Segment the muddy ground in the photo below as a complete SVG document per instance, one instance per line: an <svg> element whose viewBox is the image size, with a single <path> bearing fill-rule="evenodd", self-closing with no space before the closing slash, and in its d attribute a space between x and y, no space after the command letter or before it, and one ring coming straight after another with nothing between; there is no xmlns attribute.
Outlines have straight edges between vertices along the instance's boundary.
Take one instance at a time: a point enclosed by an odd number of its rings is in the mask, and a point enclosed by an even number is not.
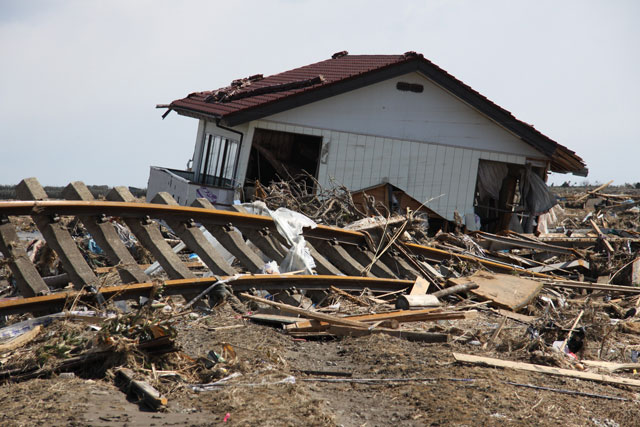
<svg viewBox="0 0 640 427"><path fill-rule="evenodd" d="M320 426L457 425L631 426L638 425L640 395L634 389L541 374L457 364L451 355L453 351L514 359L531 358L528 352L510 352L501 343L509 342L515 346L526 341L526 326L508 320L503 339L484 349L475 342L452 339L448 344L426 344L383 335L354 338L315 340L294 339L275 328L252 323L239 318L226 307L207 317L181 322L178 328L178 341L184 353L196 357L229 343L235 351L237 360L223 365L228 373L237 372L243 374L218 390L195 393L177 379L160 379L152 383L170 400L166 412L150 412L120 391L110 378L63 378L37 379L15 384L4 384L0 390L0 424L8 426L55 425L94 426L200 426L221 424L281 426L316 425ZM488 312L473 320L449 321L422 325L424 329L456 332L496 328L500 318ZM312 378L345 379L350 377L302 373L306 370L350 373L353 378L404 379L408 382L362 384L346 382L336 383L307 381ZM590 397L522 387L507 382L598 395ZM587 352L595 349L598 343L586 344ZM231 330L215 328L239 325Z"/></svg>

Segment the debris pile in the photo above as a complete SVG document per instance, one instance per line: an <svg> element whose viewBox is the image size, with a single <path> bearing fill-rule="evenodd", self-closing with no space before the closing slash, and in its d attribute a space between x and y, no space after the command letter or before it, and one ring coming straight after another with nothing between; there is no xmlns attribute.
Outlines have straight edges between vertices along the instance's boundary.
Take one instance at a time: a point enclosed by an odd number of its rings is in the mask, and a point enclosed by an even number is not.
<svg viewBox="0 0 640 427"><path fill-rule="evenodd" d="M287 207L321 224L339 224L341 228L320 226L303 229L305 249L316 264L316 275L305 271L279 272L291 243L278 234L274 218L206 209L139 204L144 210L133 211L130 206L94 202L72 206L55 202L6 202L0 209L6 219L0 227L3 254L0 344L0 382L18 383L37 378L59 379L71 376L108 381L135 395L149 408L171 412L178 405L211 392L241 401L217 402L221 422L230 418L256 423L247 413L248 402L256 403L249 390L285 389L305 401L312 388L368 385L392 394L394 388L457 378L474 384L484 379L468 366L482 365L615 385L618 389L584 391L574 383L509 376L500 384L581 398L635 403L640 365L640 262L638 256L640 221L640 194L602 194L603 188L579 194L560 194L560 205L538 220L538 233L466 231L455 224L436 230L427 229L422 218L410 212L379 212L375 218L356 210L347 189L315 195L302 185L283 182L259 189L268 208ZM356 364L357 357L368 358L370 344L402 349L373 363ZM64 244L65 232L97 281L80 284L83 265ZM448 359L439 364L398 355L407 349ZM118 242L95 236L88 218L113 230ZM327 426L336 420L315 402L307 411ZM112 252L121 245L132 255L135 265L113 262ZM16 229L27 237L11 241L12 229ZM40 279L47 283L45 292L35 292ZM335 346L336 356L330 361L324 353ZM229 251L232 259L220 256L220 246ZM137 281L134 276L151 274L153 279ZM147 261L135 255L143 251L151 257ZM21 264L21 249L31 264ZM38 277L26 274L32 266ZM206 228L214 238L203 237ZM59 220L50 214L59 211Z"/></svg>

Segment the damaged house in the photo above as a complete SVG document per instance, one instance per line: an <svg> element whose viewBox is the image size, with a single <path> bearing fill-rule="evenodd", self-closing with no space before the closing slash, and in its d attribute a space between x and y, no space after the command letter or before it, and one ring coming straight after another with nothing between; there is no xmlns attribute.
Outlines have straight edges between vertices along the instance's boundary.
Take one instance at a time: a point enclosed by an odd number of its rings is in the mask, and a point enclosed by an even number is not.
<svg viewBox="0 0 640 427"><path fill-rule="evenodd" d="M508 228L531 230L536 215L546 212L555 202L544 184L549 171L587 176L585 162L572 151L549 138L415 52L398 55L352 55L340 51L329 59L267 77L256 75L233 81L230 86L211 91L196 92L162 107L180 114L198 119L199 123L192 160L188 171L151 166L147 196L150 201L158 191L169 191L181 204L188 205L197 197L205 197L222 210L238 199L248 200L252 197L256 182L266 185L274 179L289 179L305 171L316 178L321 186L344 185L353 192L387 183L419 202L429 201L427 206L441 217L452 221L457 212L470 228L477 228L479 218L484 229L492 231Z"/></svg>

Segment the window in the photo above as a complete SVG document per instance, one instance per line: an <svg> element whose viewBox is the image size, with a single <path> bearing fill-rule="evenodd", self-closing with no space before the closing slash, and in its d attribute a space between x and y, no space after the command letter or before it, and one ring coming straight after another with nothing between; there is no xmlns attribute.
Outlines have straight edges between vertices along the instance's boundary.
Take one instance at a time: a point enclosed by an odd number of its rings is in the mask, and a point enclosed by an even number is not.
<svg viewBox="0 0 640 427"><path fill-rule="evenodd" d="M200 183L207 185L222 187L233 188L233 183L239 151L239 142L235 140L212 134L205 134L205 141L203 145L202 158L200 165Z"/></svg>

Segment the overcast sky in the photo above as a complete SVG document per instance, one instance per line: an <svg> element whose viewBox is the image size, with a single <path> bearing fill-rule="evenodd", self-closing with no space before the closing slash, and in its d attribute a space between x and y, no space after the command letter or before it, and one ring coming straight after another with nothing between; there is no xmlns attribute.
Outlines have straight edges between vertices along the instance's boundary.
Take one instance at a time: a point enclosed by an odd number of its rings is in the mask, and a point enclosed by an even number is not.
<svg viewBox="0 0 640 427"><path fill-rule="evenodd" d="M37 176L44 185L63 185L79 179L89 184L125 185L146 187L150 165L184 168L193 151L198 121L172 113L163 121L155 105L183 97L191 92L227 86L233 79L260 73L267 75L329 58L334 52L346 50L353 54L400 54L410 50L417 51L541 132L578 153L588 163L590 183L614 180L616 184L640 182L640 1L486 1L273 1L56 1L0 0L0 184L14 184L26 177ZM586 179L569 175L555 175L553 182L581 182Z"/></svg>

